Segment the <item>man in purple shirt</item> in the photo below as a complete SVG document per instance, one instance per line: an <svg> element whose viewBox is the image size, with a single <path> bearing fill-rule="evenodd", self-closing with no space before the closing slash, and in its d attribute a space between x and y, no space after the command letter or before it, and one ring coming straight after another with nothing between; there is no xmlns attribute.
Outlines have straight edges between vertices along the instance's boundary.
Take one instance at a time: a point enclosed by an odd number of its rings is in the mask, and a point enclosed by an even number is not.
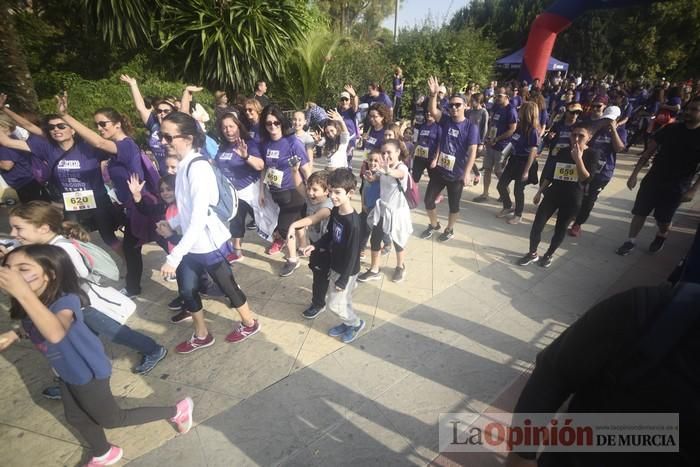
<svg viewBox="0 0 700 467"><path fill-rule="evenodd" d="M428 83L431 94L429 105L429 111L441 127L442 132L437 153L430 159L430 166L434 171L427 188L424 201L430 221L428 228L421 234L421 238L428 239L432 237L433 233L441 228L437 218L435 201L443 188L447 188L449 207L448 223L443 233L439 236L438 241L445 242L454 236L453 229L458 216L461 197L464 187L472 182L472 169L476 156L477 145L480 141L478 128L467 119L465 113L468 99L462 94L453 94L449 100L449 115L444 114L438 107L437 100L438 92L440 87L437 78L429 76Z"/></svg>

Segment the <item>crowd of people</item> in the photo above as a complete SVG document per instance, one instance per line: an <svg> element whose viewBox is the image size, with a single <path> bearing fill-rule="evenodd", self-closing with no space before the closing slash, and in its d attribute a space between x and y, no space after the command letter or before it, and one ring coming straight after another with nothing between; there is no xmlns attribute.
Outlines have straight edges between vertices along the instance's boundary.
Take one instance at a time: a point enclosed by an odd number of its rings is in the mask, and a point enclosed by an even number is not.
<svg viewBox="0 0 700 467"><path fill-rule="evenodd" d="M403 105L405 80L400 68L395 68L391 98L376 81L369 84L363 97L349 84L339 91L337 104L327 110L312 102L293 112L284 112L268 99L266 82L258 81L253 96L230 103L225 92L216 91L212 121L204 108L193 100L201 88L188 85L180 99L169 96L145 100L134 77L122 76L148 135L143 148L134 140L129 119L112 108L95 109L94 130L71 115L67 93L57 97L56 113L37 119L6 107L7 96L0 94L0 169L7 184L16 190L20 204L9 212L10 242L0 247L6 268L0 269L0 287L12 297L11 313L22 325L0 336L0 351L22 338L29 338L48 358L59 383L44 390L45 396L63 400L68 421L87 440L94 456L88 465L111 465L121 457L121 449L106 442L103 428L130 425L168 418L185 434L191 425L193 402L187 397L174 407L121 410L109 390L111 367L98 335L138 352L142 359L133 372L145 375L167 356L167 348L125 324L134 308L131 298L142 294L142 245L155 241L163 250L162 278L177 282L177 294L168 304L173 324L192 322L192 336L174 349L184 355L212 346L216 341L205 320L201 294L215 293L226 298L238 322L224 339L238 344L262 329L230 266L245 259L245 236L256 234L268 242L267 255L286 254L278 275L286 278L297 270L305 256L312 272L312 300L302 317L312 320L328 308L339 320L327 333L351 344L366 326L353 308L352 293L359 283L383 279L379 258L395 251L396 263L390 280L401 283L406 277L407 244L413 236L412 210L418 203L419 183L425 173L429 178L422 201L430 224L417 236L445 243L454 237L465 187L481 184L483 192L471 201L489 202L494 175L500 208L493 213L513 225L523 222L526 185L538 185L529 249L516 264L548 267L566 235L580 236L597 200L615 173L617 154L637 143L645 147L626 185L634 190L641 171L652 161L635 201L628 239L616 250L621 256L632 252L646 217L653 213L659 229L648 251L655 253L662 249L675 213L682 202L693 200L700 183L700 98L697 85L662 81L655 86L554 75L545 82L475 85L450 89L436 77L427 77L426 95L416 95L410 105ZM117 312L95 302L95 288L111 294L86 248L96 251L88 233L94 230L125 264L127 274L120 294L131 313ZM546 222L556 214L556 226L548 249L541 257L537 251ZM446 190L448 213L444 230L436 212ZM404 107L412 108L410 118L401 118ZM359 214L351 201L359 195ZM361 272L362 260L370 264Z"/></svg>

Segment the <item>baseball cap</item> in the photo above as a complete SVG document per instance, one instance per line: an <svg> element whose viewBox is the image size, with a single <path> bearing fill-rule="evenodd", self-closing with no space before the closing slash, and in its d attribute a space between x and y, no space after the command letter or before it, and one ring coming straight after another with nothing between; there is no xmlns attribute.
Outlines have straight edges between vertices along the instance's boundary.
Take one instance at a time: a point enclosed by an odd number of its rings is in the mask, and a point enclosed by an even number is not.
<svg viewBox="0 0 700 467"><path fill-rule="evenodd" d="M608 104L609 100L608 96L606 95L597 95L599 96L595 96L592 102L593 103L602 103L606 105Z"/></svg>
<svg viewBox="0 0 700 467"><path fill-rule="evenodd" d="M567 105L566 110L570 111L571 112L581 112L583 111L582 107L579 102L575 102Z"/></svg>
<svg viewBox="0 0 700 467"><path fill-rule="evenodd" d="M351 99L349 92L345 91L344 91L340 93L340 98L344 98Z"/></svg>
<svg viewBox="0 0 700 467"><path fill-rule="evenodd" d="M619 107L613 105L613 106L606 107L603 113L601 118L606 119L615 120L620 117L621 113L621 111Z"/></svg>

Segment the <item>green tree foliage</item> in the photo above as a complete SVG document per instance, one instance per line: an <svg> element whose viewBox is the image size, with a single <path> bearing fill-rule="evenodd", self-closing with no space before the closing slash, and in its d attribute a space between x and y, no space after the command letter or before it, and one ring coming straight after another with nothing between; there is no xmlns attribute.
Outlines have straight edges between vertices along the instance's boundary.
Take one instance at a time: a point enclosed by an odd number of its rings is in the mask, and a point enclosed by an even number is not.
<svg viewBox="0 0 700 467"><path fill-rule="evenodd" d="M0 70L0 81L9 93L14 97L19 109L24 110L35 110L37 106L37 96L34 88L31 74L25 56L18 39L13 20L7 13L11 5L6 0L0 0L0 62L2 66Z"/></svg>
<svg viewBox="0 0 700 467"><path fill-rule="evenodd" d="M318 8L329 20L332 32L347 34L353 33L354 37L363 39L374 38L381 29L381 24L384 19L394 13L395 5L395 0L314 0Z"/></svg>

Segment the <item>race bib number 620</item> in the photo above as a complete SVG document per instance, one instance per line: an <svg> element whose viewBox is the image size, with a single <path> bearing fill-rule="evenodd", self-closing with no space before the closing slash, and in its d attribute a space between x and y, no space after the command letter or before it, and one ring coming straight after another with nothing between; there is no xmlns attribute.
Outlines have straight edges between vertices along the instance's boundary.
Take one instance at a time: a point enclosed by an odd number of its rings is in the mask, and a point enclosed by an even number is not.
<svg viewBox="0 0 700 467"><path fill-rule="evenodd" d="M97 208L93 190L84 190L82 191L76 191L63 193L64 206L66 211L78 211Z"/></svg>

